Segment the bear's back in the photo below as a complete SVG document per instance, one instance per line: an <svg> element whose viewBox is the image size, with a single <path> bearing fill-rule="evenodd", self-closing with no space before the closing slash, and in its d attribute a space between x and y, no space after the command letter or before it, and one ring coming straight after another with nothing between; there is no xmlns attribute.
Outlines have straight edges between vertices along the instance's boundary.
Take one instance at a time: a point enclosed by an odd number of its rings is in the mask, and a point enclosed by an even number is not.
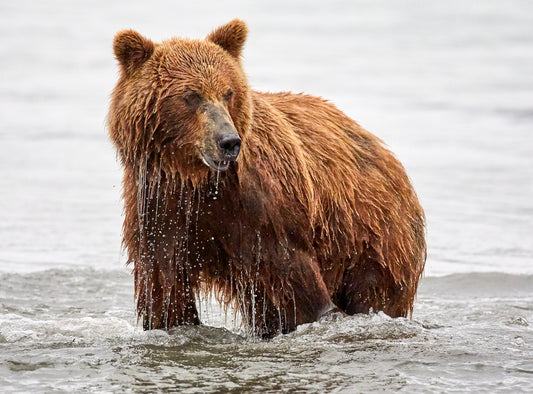
<svg viewBox="0 0 533 394"><path fill-rule="evenodd" d="M396 234L411 233L411 226L417 227L417 232L423 232L424 214L403 167L393 154L386 148L381 140L363 128L326 100L305 94L253 92L254 107L261 107L260 113L252 115L261 117L261 123L255 123L251 134L262 133L259 144L266 139L276 141L267 133L278 133L279 129L265 127L265 107L273 122L283 122L284 142L290 141L296 154L291 163L278 162L280 166L297 167L301 178L310 180L300 188L310 189L307 194L307 211L312 220L317 243L323 243L323 249L316 252L330 254L334 248L338 252L344 249L347 255L355 251L360 252L369 245L379 254L389 247L375 236L381 234L389 234L388 239L394 239ZM395 258L401 259L402 251ZM255 144L252 137L250 143Z"/></svg>

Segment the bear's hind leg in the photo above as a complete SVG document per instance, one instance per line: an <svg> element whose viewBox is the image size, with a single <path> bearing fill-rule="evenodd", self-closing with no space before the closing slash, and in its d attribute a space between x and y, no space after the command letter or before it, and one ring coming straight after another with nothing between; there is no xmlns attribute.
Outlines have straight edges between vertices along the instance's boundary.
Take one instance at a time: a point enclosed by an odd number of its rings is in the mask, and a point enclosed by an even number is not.
<svg viewBox="0 0 533 394"><path fill-rule="evenodd" d="M271 274L266 291L267 302L265 326L271 334L275 327L282 333L287 333L295 330L298 325L317 321L323 316L337 307L332 301L316 260L308 251L295 249L285 264L271 264L269 268Z"/></svg>
<svg viewBox="0 0 533 394"><path fill-rule="evenodd" d="M295 330L298 325L317 321L323 316L336 308L331 299L317 263L306 251L294 250L290 258L281 263L276 263L284 258L271 258L276 264L262 264L262 270L257 277L248 281L242 281L247 284L238 290L236 297L242 315L244 320L257 336L267 339L279 334L284 334Z"/></svg>
<svg viewBox="0 0 533 394"><path fill-rule="evenodd" d="M392 317L407 317L411 310L412 304L412 300L403 285L395 281L390 271L373 259L369 258L365 261L361 261L355 266L345 271L342 282L342 286L335 296L334 299L339 307L345 312L350 315L358 313L365 313L382 311Z"/></svg>
<svg viewBox="0 0 533 394"><path fill-rule="evenodd" d="M152 275L145 271L143 275L136 275L136 285L137 307L138 316L143 320L143 330L159 329L163 329L167 330L173 326L186 325L199 325L200 323L196 306L194 292L190 285L183 280L177 281L171 285L169 284L162 285L160 281L165 279L160 275L155 274L156 270L152 270Z"/></svg>

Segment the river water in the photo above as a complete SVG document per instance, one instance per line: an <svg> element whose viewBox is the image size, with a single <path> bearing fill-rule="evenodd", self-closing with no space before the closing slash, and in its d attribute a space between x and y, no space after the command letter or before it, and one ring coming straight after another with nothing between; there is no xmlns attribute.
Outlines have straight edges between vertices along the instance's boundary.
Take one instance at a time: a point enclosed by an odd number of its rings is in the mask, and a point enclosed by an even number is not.
<svg viewBox="0 0 533 394"><path fill-rule="evenodd" d="M362 392L403 390L407 392L533 392L533 62L533 3L526 1L346 1L191 2L77 1L0 2L0 193L0 392L136 392L177 391L200 392L238 391ZM204 326L146 333L136 324L132 279L121 252L121 171L105 131L105 116L118 71L111 50L112 37L118 29L131 27L157 41L175 35L199 37L236 16L249 23L250 35L245 51L245 69L255 89L303 91L328 98L387 143L405 165L427 214L429 254L412 319L391 319L382 314L335 318L299 327L298 331L262 343L247 337L232 314L225 315L210 298L198 300Z"/></svg>

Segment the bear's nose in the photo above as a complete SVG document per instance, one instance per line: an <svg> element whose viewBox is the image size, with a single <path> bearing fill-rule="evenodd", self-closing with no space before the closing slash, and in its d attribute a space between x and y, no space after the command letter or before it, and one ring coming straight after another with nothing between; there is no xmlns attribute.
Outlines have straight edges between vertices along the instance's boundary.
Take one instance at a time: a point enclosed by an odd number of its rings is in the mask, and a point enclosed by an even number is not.
<svg viewBox="0 0 533 394"><path fill-rule="evenodd" d="M225 159L235 161L240 151L241 141L240 137L236 134L226 134L221 137L218 141L218 145L220 152Z"/></svg>

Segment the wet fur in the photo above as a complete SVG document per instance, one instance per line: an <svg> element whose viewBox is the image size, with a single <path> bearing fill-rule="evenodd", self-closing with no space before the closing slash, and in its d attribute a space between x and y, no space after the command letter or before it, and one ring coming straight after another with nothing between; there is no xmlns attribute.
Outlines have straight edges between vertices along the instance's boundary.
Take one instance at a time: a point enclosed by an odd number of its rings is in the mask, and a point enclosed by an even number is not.
<svg viewBox="0 0 533 394"><path fill-rule="evenodd" d="M254 333L266 337L293 330L299 324L315 321L335 305L348 314L383 311L393 317L410 315L426 256L423 211L402 166L382 142L325 100L307 95L286 93L270 94L250 90L241 65L240 55L247 33L245 22L235 20L211 33L205 41L173 39L157 45L131 31L120 32L115 39L115 52L123 72L113 93L109 117L109 131L124 168L124 245L134 269L137 309L146 329L200 323L194 300L199 292L213 292L222 304L236 306ZM228 171L218 174L201 161L198 150L207 139L203 117L185 108L181 98L189 88L200 90L207 99L220 104L228 85L235 92L232 101L224 104L242 140L242 147L238 162L232 164Z"/></svg>

